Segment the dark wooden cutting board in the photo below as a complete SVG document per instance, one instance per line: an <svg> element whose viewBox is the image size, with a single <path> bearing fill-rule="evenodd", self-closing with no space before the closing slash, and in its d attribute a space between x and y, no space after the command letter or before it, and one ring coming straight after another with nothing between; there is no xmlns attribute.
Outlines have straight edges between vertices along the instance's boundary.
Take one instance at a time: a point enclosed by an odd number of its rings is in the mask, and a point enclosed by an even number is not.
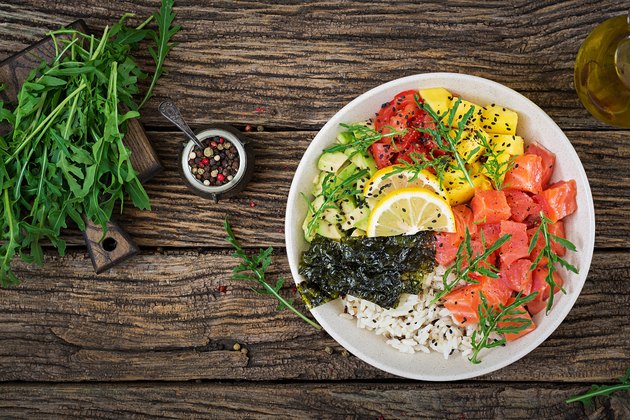
<svg viewBox="0 0 630 420"><path fill-rule="evenodd" d="M130 236L113 221L109 221L107 235L103 239L101 227L86 220L86 229L83 233L90 256L96 273L100 273L110 268L117 263L137 253L138 249ZM4 91L0 92L0 100L10 103L15 102L20 87L32 69L37 67L44 60L50 62L55 56L54 45L51 38L47 37L10 57L0 63L0 82L5 83L6 87ZM131 161L134 168L139 174L140 181L144 182L160 172L163 168L141 125L137 119L131 119L127 125L128 131L124 139L124 144L131 150ZM84 21L78 20L67 26L87 33L88 29Z"/></svg>

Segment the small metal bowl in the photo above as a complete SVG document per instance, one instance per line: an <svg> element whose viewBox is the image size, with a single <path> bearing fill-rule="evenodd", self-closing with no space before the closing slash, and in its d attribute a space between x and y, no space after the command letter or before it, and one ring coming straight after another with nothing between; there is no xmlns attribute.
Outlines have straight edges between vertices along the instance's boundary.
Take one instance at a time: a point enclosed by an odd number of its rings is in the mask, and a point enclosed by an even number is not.
<svg viewBox="0 0 630 420"><path fill-rule="evenodd" d="M195 146L192 141L183 143L179 158L179 168L181 176L189 190L200 197L211 199L216 203L221 198L233 197L244 189L246 185L252 177L254 166L254 155L251 149L250 140L244 137L242 133L229 125L219 124L214 124L196 133L197 138L202 141L210 137L218 136L233 144L238 153L239 159L239 168L233 179L224 185L218 186L206 186L194 177L188 162L188 156Z"/></svg>

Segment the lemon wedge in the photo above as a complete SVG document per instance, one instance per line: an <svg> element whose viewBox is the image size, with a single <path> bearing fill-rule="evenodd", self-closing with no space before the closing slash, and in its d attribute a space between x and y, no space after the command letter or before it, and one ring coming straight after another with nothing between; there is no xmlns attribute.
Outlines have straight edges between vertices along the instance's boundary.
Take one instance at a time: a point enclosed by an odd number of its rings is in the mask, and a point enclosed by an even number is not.
<svg viewBox="0 0 630 420"><path fill-rule="evenodd" d="M410 235L425 230L445 232L455 232L455 218L450 206L446 200L427 188L409 187L392 191L380 200L373 209L368 219L367 233L368 237L404 235Z"/></svg>
<svg viewBox="0 0 630 420"><path fill-rule="evenodd" d="M446 197L440 186L439 181L436 176L426 170L417 173L409 170L404 170L398 173L391 173L401 168L401 165L393 165L379 169L365 185L363 191L368 207L374 208L379 201L389 193L395 190L410 187L422 187L427 188L445 199Z"/></svg>

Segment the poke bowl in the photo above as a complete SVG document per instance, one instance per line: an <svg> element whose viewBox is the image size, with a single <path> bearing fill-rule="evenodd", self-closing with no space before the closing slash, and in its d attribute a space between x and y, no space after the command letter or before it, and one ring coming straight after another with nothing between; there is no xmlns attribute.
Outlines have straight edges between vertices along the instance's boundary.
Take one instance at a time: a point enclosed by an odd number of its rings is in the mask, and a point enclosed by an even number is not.
<svg viewBox="0 0 630 420"><path fill-rule="evenodd" d="M552 334L571 310L586 280L594 249L595 223L593 203L588 180L578 156L565 134L541 108L514 90L485 78L453 73L427 73L394 80L362 94L336 113L317 134L299 162L288 197L285 224L287 254L292 276L318 323L344 348L372 366L395 375L418 380L447 381L472 378L495 371L524 357ZM320 263L354 251L378 276L359 270L370 289L339 278L341 292L327 289L336 276L353 277L353 269L334 267L316 267ZM411 269L413 276L391 263L390 258L402 267L411 267L409 260L397 261L411 253L395 248L394 244L431 251L415 258L424 265ZM393 190L391 181L404 178L411 186ZM422 223L417 208L436 211ZM413 221L403 203L417 204ZM327 277L326 283L311 289L316 276ZM423 114L423 123L407 124L418 112ZM384 293L374 290L396 278ZM348 195L331 197L341 189ZM354 296L355 289L366 295ZM435 261L427 268L427 258ZM500 281L502 293L495 291ZM367 261L374 255L380 261ZM390 247L393 253L383 257Z"/></svg>

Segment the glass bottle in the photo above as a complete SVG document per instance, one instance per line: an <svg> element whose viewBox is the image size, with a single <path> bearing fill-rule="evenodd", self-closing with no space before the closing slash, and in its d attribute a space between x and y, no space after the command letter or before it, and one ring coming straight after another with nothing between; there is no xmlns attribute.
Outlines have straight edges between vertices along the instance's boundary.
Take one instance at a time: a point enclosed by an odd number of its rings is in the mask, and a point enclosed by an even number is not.
<svg viewBox="0 0 630 420"><path fill-rule="evenodd" d="M630 15L623 15L606 20L595 28L588 36L581 46L576 59L574 76L575 88L582 103L593 116L602 121L611 125L630 128Z"/></svg>

